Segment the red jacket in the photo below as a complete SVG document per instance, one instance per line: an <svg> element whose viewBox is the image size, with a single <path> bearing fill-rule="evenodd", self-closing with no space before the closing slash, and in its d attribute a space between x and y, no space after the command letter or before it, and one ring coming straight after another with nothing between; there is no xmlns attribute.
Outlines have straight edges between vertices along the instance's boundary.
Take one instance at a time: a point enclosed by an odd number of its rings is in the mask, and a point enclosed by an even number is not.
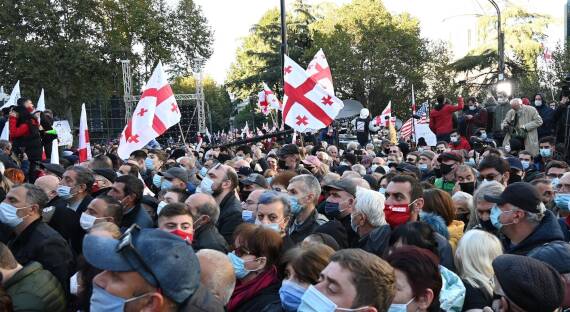
<svg viewBox="0 0 570 312"><path fill-rule="evenodd" d="M29 127L27 123L22 123L19 125L17 125L17 118L15 117L10 116L9 119L9 129L10 141L12 141L17 138L22 137L24 137L30 135L30 131ZM39 126L37 119L33 118L31 121L33 125Z"/></svg>
<svg viewBox="0 0 570 312"><path fill-rule="evenodd" d="M454 112L462 110L464 106L464 102L462 97L458 97L458 106L450 105L444 105L441 110L432 109L429 116L430 120L429 125L430 129L437 135L442 135L451 133L453 129L453 114Z"/></svg>
<svg viewBox="0 0 570 312"><path fill-rule="evenodd" d="M461 150L463 149L467 151L471 150L471 147L468 141L465 137L461 136L460 137L459 141L456 146L454 143L450 143L449 146L452 150Z"/></svg>

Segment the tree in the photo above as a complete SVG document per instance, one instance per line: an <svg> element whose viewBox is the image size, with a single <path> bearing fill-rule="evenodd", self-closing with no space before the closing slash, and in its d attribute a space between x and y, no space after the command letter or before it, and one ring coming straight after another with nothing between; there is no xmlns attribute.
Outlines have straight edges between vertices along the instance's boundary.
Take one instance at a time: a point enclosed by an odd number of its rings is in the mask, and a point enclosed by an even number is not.
<svg viewBox="0 0 570 312"><path fill-rule="evenodd" d="M230 98L224 86L217 85L211 77L207 77L203 79L203 85L205 101L210 112L206 111L206 118L211 115L212 123L212 127L211 132L229 128L229 120L232 109L232 106ZM192 94L196 93L196 82L195 78L191 76L176 78L172 86L173 90L175 94ZM207 118L206 124L209 128L209 122Z"/></svg>

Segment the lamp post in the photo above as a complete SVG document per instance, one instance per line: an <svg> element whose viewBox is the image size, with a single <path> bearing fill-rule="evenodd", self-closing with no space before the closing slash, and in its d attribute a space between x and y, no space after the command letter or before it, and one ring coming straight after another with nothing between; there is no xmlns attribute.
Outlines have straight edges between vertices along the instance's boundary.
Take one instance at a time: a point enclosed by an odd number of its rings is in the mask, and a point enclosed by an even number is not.
<svg viewBox="0 0 570 312"><path fill-rule="evenodd" d="M500 81L504 80L504 73L505 69L504 64L504 35L502 31L501 22L501 12L499 7L495 1L496 0L489 0L489 2L493 5L497 12L497 17L498 45L498 56L499 60L498 65L498 80Z"/></svg>

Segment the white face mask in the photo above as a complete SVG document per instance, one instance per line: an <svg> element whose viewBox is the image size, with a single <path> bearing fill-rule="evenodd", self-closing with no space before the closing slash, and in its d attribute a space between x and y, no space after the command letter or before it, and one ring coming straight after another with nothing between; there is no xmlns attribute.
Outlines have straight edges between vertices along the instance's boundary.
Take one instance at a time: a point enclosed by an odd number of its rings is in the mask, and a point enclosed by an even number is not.
<svg viewBox="0 0 570 312"><path fill-rule="evenodd" d="M452 136L451 138L450 136L450 141L454 143L458 141L458 137L454 136Z"/></svg>
<svg viewBox="0 0 570 312"><path fill-rule="evenodd" d="M476 106L474 105L469 105L469 109L471 110L475 110L476 108Z"/></svg>
<svg viewBox="0 0 570 312"><path fill-rule="evenodd" d="M199 187L200 191L200 192L210 194L214 193L212 188L214 181L210 178L207 176L205 177L204 177Z"/></svg>
<svg viewBox="0 0 570 312"><path fill-rule="evenodd" d="M93 227L94 223L97 219L97 218L84 212L81 214L80 221L80 226L86 231L90 230Z"/></svg>
<svg viewBox="0 0 570 312"><path fill-rule="evenodd" d="M540 107L538 106L542 106L542 101L538 100L540 101L535 101L535 106Z"/></svg>

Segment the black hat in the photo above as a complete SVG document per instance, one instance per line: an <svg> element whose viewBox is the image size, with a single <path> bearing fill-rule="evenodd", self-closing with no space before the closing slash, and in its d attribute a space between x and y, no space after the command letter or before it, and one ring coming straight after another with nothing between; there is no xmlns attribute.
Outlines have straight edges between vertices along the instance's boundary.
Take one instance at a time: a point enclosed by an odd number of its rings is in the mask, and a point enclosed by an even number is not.
<svg viewBox="0 0 570 312"><path fill-rule="evenodd" d="M559 273L551 266L543 262L527 256L506 254L496 258L492 263L496 278L505 294L511 301L526 311L553 311L561 305L564 298L565 289L563 281Z"/></svg>
<svg viewBox="0 0 570 312"><path fill-rule="evenodd" d="M260 174L254 173L252 173L244 179L240 180L241 183L245 185L251 185L255 184L261 187L265 188L269 188L269 184L265 178Z"/></svg>
<svg viewBox="0 0 570 312"><path fill-rule="evenodd" d="M438 160L439 162L447 160L453 160L458 162L462 162L463 161L463 157L459 154L457 152L453 152L445 152L439 155Z"/></svg>
<svg viewBox="0 0 570 312"><path fill-rule="evenodd" d="M102 176L108 180L112 183L114 183L115 179L117 178L117 174L112 169L102 168L100 169L94 169L93 172L97 175Z"/></svg>
<svg viewBox="0 0 570 312"><path fill-rule="evenodd" d="M538 208L541 202L541 198L539 193L535 187L529 183L525 182L516 182L507 186L500 196L485 195L484 199L489 202L501 205L508 203L513 205L528 212L535 213L543 212Z"/></svg>
<svg viewBox="0 0 570 312"><path fill-rule="evenodd" d="M285 145L279 149L278 154L279 157L282 157L286 155L296 155L300 153L298 148L297 145L293 144L287 144Z"/></svg>
<svg viewBox="0 0 570 312"><path fill-rule="evenodd" d="M65 171L64 167L58 164L44 163L40 163L40 168L44 169L49 172L56 174L58 177L62 178Z"/></svg>

